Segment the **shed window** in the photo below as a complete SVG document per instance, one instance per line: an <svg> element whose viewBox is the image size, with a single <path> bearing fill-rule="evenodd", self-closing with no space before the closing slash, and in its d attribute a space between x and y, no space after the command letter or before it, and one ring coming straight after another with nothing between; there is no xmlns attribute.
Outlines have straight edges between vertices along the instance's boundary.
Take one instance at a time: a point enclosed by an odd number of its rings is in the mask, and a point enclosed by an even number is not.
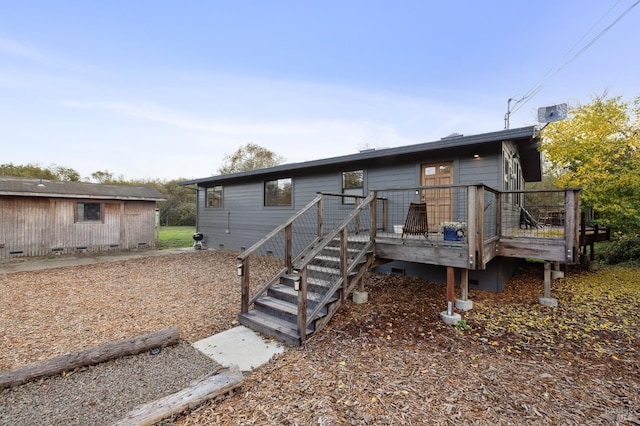
<svg viewBox="0 0 640 426"><path fill-rule="evenodd" d="M364 170L356 170L354 171L348 171L342 173L342 192L345 194L361 196L364 196ZM355 204L355 197L343 197L343 204Z"/></svg>
<svg viewBox="0 0 640 426"><path fill-rule="evenodd" d="M218 186L210 187L206 188L205 202L206 208L222 208L223 204L222 205L223 195L223 187L219 185Z"/></svg>
<svg viewBox="0 0 640 426"><path fill-rule="evenodd" d="M77 222L92 222L101 221L101 203L92 203L79 202L77 205Z"/></svg>
<svg viewBox="0 0 640 426"><path fill-rule="evenodd" d="M292 206L292 178L284 178L275 180L267 181L264 184L264 206Z"/></svg>

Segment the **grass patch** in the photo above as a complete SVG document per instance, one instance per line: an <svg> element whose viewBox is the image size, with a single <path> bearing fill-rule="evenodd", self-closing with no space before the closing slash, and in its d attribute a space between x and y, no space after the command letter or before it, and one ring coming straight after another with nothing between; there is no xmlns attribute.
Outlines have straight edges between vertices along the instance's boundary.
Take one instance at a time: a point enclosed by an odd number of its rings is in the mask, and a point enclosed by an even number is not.
<svg viewBox="0 0 640 426"><path fill-rule="evenodd" d="M195 227L191 226L161 226L159 230L159 235L157 243L158 248L162 249L177 248L190 247L195 243L192 237L195 232Z"/></svg>

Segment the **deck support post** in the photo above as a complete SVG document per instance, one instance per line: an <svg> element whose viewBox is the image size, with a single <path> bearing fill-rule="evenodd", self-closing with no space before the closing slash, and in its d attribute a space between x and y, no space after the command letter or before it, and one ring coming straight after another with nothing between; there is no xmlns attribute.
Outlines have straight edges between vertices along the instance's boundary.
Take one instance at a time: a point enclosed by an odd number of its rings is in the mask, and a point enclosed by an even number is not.
<svg viewBox="0 0 640 426"><path fill-rule="evenodd" d="M557 279L564 278L564 273L565 272L561 271L560 262L554 262L553 264L553 268L551 272L551 279L553 280Z"/></svg>
<svg viewBox="0 0 640 426"><path fill-rule="evenodd" d="M447 267L447 310L440 313L440 317L446 324L453 325L457 324L461 319L461 315L454 312L455 298L455 271L454 267Z"/></svg>
<svg viewBox="0 0 640 426"><path fill-rule="evenodd" d="M557 299L551 297L551 261L544 261L544 295L539 298L539 303L544 306L553 307L557 307L558 304Z"/></svg>
<svg viewBox="0 0 640 426"><path fill-rule="evenodd" d="M461 269L461 280L460 284L461 290L461 297L455 300L455 308L462 311L467 311L473 309L473 302L470 300L468 300L468 279L469 269Z"/></svg>

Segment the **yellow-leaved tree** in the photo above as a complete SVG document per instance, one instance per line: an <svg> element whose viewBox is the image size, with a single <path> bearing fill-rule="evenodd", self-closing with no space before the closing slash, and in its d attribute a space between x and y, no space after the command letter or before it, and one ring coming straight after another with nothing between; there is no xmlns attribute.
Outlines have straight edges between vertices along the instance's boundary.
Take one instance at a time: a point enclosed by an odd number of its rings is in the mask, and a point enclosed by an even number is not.
<svg viewBox="0 0 640 426"><path fill-rule="evenodd" d="M591 207L598 213L602 223L611 226L616 230L626 235L637 235L640 230L640 96L628 102L619 97L608 98L604 95L593 99L591 103L570 108L568 119L549 124L542 132L542 148L553 169L553 173L557 175L557 185L561 187L582 187L581 201L584 206Z"/></svg>

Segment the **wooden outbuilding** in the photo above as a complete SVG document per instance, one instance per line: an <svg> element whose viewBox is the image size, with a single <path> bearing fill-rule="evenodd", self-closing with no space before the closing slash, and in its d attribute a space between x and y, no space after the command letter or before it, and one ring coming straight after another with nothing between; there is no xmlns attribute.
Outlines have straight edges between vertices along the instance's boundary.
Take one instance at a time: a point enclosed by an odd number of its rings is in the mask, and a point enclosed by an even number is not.
<svg viewBox="0 0 640 426"><path fill-rule="evenodd" d="M0 259L16 257L42 256L83 252L97 252L155 247L156 203L165 199L162 193L151 187L97 184L80 182L68 182L6 177L0 177Z"/></svg>

